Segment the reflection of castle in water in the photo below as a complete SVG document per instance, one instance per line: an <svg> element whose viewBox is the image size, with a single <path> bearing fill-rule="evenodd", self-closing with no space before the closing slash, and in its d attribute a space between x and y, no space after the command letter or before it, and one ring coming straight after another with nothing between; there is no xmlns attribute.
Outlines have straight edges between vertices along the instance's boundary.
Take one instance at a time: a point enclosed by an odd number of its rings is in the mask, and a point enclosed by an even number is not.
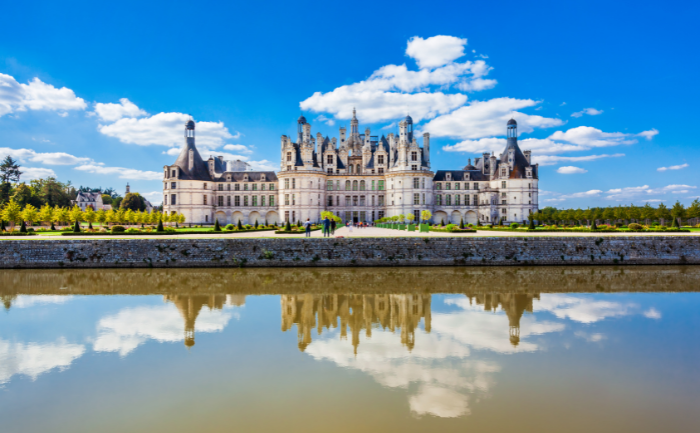
<svg viewBox="0 0 700 433"><path fill-rule="evenodd" d="M520 339L520 320L525 311L533 313L533 299L540 300L540 295L527 293L525 294L499 293L485 293L483 294L467 295L470 301L470 304L483 305L485 311L491 311L496 312L500 304L502 309L506 314L509 320L509 331L510 341L513 346L518 346Z"/></svg>
<svg viewBox="0 0 700 433"><path fill-rule="evenodd" d="M379 294L371 295L306 295L281 295L282 332L287 331L297 324L298 346L302 352L312 341L312 329L316 328L318 335L322 334L323 329L340 328L340 339L347 339L349 327L353 347L356 354L360 340L360 333L364 330L367 338L371 338L373 325L378 325L393 332L399 327L401 342L411 351L415 344L415 331L423 318L425 331L431 332L431 295L426 294L416 295ZM539 294L486 293L467 295L471 304L483 305L485 311L497 312L499 306L505 312L509 322L509 338L512 345L517 346L520 340L520 320L525 311L533 313L533 299L539 299Z"/></svg>
<svg viewBox="0 0 700 433"><path fill-rule="evenodd" d="M282 331L287 331L296 323L298 331L298 347L303 351L311 342L311 329L316 328L319 336L323 329L339 328L341 338L347 338L349 327L352 338L352 344L356 354L359 343L360 334L364 328L367 338L371 337L373 325L378 325L393 332L400 327L401 343L411 350L415 343L415 331L422 318L426 332L430 332L431 326L431 294L404 295L388 294L364 295L317 295L307 294L305 295L281 295Z"/></svg>
<svg viewBox="0 0 700 433"><path fill-rule="evenodd" d="M223 309L224 305L241 306L245 304L245 295L164 295L164 301L173 303L179 311L184 321L184 343L188 348L194 346L195 342L195 322L204 305L210 309Z"/></svg>

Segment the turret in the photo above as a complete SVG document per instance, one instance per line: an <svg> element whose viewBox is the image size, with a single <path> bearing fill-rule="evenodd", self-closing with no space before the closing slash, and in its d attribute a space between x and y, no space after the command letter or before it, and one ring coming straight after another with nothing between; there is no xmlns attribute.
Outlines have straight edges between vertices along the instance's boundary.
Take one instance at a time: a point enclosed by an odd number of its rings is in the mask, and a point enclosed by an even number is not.
<svg viewBox="0 0 700 433"><path fill-rule="evenodd" d="M427 131L423 135L423 156L424 164L429 170L430 166L430 135Z"/></svg>

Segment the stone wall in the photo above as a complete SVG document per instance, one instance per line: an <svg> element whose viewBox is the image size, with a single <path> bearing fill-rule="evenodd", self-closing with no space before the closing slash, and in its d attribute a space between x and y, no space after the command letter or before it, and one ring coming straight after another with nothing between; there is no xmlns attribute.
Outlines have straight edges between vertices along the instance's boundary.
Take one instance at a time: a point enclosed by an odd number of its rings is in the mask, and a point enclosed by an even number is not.
<svg viewBox="0 0 700 433"><path fill-rule="evenodd" d="M162 267L166 268L189 267L308 267L353 266L502 266L545 265L700 264L700 237L660 236L638 237L468 237L423 238L265 239L152 239L8 240L0 242L0 268L111 268Z"/></svg>

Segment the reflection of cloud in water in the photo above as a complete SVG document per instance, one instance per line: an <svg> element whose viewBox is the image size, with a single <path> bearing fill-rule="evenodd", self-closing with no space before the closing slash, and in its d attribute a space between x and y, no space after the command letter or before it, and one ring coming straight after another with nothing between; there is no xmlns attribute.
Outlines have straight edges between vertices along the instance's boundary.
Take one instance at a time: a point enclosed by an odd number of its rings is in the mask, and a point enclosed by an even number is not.
<svg viewBox="0 0 700 433"><path fill-rule="evenodd" d="M482 305L472 305L469 298L447 298L446 303L462 308L453 313L432 313L431 332L416 332L412 349L408 350L396 333L374 329L371 338L364 338L358 352L335 331L315 340L304 350L317 360L330 360L342 367L363 371L380 384L387 387L409 389L410 385L417 385L417 389L408 397L411 412L419 416L430 415L441 417L456 417L470 414L469 403L470 393L487 394L494 382L493 373L500 371L500 366L495 361L466 359L470 356L470 348L488 350L500 353L512 353L520 351L537 351L539 346L526 340L530 336L562 331L566 325L552 322L539 322L533 316L521 317L528 304L524 301L522 309L510 308L522 300L514 297L500 296L497 301L505 305L509 315L502 311L496 313L484 312ZM514 343L511 328L519 325L519 339Z"/></svg>
<svg viewBox="0 0 700 433"><path fill-rule="evenodd" d="M620 317L632 314L637 305L629 303L625 304L615 302L598 300L584 297L580 297L561 294L543 294L540 301L536 305L536 311L546 311L550 312L560 319L567 318L574 321L584 323L593 323L609 317Z"/></svg>
<svg viewBox="0 0 700 433"><path fill-rule="evenodd" d="M0 384L6 383L13 375L20 374L28 376L34 380L40 375L55 368L63 369L68 368L73 361L83 355L86 348L80 344L69 344L62 338L53 343L12 343L0 339Z"/></svg>
<svg viewBox="0 0 700 433"><path fill-rule="evenodd" d="M575 336L583 339L589 342L599 342L604 340L607 338L604 334L598 333L587 333L582 331L578 331L574 333Z"/></svg>
<svg viewBox="0 0 700 433"><path fill-rule="evenodd" d="M644 316L651 319L661 319L662 315L659 311L652 307L648 310L643 313Z"/></svg>
<svg viewBox="0 0 700 433"><path fill-rule="evenodd" d="M98 336L93 346L94 350L100 352L118 352L123 357L140 345L150 339L160 342L174 342L186 340L187 329L183 330L183 317L176 307L169 305L161 306L126 308L113 315L102 318L97 325ZM194 329L199 332L217 332L222 331L232 317L232 313L214 309L205 309L198 313Z"/></svg>
<svg viewBox="0 0 700 433"><path fill-rule="evenodd" d="M12 308L27 308L35 306L50 304L63 304L72 299L74 297L66 294L65 296L59 295L19 295L14 299L12 301Z"/></svg>

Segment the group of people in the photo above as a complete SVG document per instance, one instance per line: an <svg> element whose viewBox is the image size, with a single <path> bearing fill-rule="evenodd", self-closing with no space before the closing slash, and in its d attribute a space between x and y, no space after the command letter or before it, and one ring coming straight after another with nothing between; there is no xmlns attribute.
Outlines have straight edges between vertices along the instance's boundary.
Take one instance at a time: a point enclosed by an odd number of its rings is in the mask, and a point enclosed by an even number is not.
<svg viewBox="0 0 700 433"><path fill-rule="evenodd" d="M323 231L323 236L326 237L334 236L337 225L336 220L325 217L321 222ZM370 223L364 222L358 222L354 223L348 222L345 224L348 229L352 233L353 227L362 228L366 228L370 226ZM312 224L308 218L304 224L306 237L311 237L311 228Z"/></svg>

